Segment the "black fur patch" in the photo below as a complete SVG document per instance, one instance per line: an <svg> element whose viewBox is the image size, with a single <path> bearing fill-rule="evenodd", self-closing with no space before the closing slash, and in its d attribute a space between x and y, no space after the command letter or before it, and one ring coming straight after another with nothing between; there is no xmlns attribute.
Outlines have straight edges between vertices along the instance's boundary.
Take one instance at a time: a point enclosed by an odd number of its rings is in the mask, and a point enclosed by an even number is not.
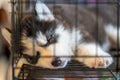
<svg viewBox="0 0 120 80"><path fill-rule="evenodd" d="M27 35L27 37L34 37L35 38L36 37L36 33L40 31L47 36L49 36L49 34L47 34L48 32L52 34L53 34L54 31L56 26L56 22L54 21L41 21L36 18L36 16L28 16L22 20L21 26L23 30L24 30Z"/></svg>

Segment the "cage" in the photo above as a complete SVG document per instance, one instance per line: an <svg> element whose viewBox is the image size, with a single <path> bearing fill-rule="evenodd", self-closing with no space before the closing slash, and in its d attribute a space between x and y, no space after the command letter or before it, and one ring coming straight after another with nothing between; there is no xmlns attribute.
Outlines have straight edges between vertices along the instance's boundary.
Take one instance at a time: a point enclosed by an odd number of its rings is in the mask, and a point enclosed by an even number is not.
<svg viewBox="0 0 120 80"><path fill-rule="evenodd" d="M70 80L79 80L84 79L97 80L120 80L120 61L119 44L119 38L117 38L117 40L118 44L114 46L117 46L117 49L111 48L109 51L114 59L114 61L112 65L110 67L106 68L96 68L98 69L93 68L89 68L82 63L76 61L72 61L68 63L67 67L60 69L50 69L39 67L33 65L27 64L23 64L22 67L16 67L16 66L18 63L20 58L23 57L21 54L15 54L17 53L21 53L21 51L19 49L19 44L18 40L20 36L20 30L17 30L17 28L21 27L20 24L21 18L26 14L30 14L25 12L28 8L30 6L34 4L35 4L35 0L11 0L10 3L12 7L11 17L12 23L12 32L13 30L12 39L12 55L13 73L13 80L16 80L15 75L16 74L16 70L20 70L19 75L18 73L18 78L17 80L43 80L43 78L48 78L48 80L53 80L52 78L56 78L55 80L57 80L57 78L63 78ZM116 14L117 16L115 24L117 25L117 29L119 29L119 14L120 1L118 0L40 0L42 1L46 4L49 5L62 4L66 4L71 5L71 4L75 6L75 12L77 12L77 7L84 7L88 6L90 7L94 6L95 8L96 20L97 20L98 20L99 11L102 7L100 6L106 5L115 6L116 11L117 10ZM77 25L77 14L79 13L76 13L74 20L76 23L76 27ZM96 28L96 32L99 32L99 30L100 29ZM97 21L96 21L96 26L98 25ZM119 30L118 31L118 37L119 35ZM33 41L33 45L34 47L34 43ZM33 51L34 53L34 49L33 47ZM99 38L99 37L100 36L96 37ZM86 56L85 58L87 58ZM54 11L54 8L53 9ZM97 39L96 40L97 42ZM97 49L96 50L97 52Z"/></svg>

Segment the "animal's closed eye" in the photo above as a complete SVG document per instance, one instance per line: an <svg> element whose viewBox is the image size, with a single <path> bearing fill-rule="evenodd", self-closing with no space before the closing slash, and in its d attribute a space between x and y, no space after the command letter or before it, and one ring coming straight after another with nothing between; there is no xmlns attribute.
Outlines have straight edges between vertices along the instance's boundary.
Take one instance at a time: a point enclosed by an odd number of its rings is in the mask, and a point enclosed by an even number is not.
<svg viewBox="0 0 120 80"><path fill-rule="evenodd" d="M48 38L48 44L51 44L57 42L57 36L53 35L49 35L51 36Z"/></svg>
<svg viewBox="0 0 120 80"><path fill-rule="evenodd" d="M48 46L48 42L45 44L43 44L37 41L38 46L41 47L47 47Z"/></svg>
<svg viewBox="0 0 120 80"><path fill-rule="evenodd" d="M53 35L49 35L51 36L47 37L47 43L46 44L42 44L37 41L37 44L41 47L46 47L50 45L51 44L53 44L57 42L57 37L59 36Z"/></svg>

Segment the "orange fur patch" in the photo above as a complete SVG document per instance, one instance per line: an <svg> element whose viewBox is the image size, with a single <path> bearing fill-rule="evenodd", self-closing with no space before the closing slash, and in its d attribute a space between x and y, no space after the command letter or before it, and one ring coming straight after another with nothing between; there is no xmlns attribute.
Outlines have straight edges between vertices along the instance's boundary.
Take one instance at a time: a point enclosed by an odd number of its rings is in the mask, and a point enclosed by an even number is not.
<svg viewBox="0 0 120 80"><path fill-rule="evenodd" d="M4 24L4 23L8 22L7 12L3 9L0 9L0 24Z"/></svg>

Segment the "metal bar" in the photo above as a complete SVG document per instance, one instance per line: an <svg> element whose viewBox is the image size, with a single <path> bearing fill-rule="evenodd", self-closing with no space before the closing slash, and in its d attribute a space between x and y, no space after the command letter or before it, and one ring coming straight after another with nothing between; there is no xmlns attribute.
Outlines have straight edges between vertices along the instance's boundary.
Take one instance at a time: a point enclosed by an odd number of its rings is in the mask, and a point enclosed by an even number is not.
<svg viewBox="0 0 120 80"><path fill-rule="evenodd" d="M116 71L118 74L119 70L119 59L120 55L119 50L119 35L120 37L119 32L119 13L120 15L119 10L119 0L116 1L118 1L117 4L117 54L118 56L116 60L117 61L116 66Z"/></svg>
<svg viewBox="0 0 120 80"><path fill-rule="evenodd" d="M12 20L11 24L12 30L14 33L15 29L15 22L14 18L15 20L14 15L14 9L15 1L13 0L11 0L11 4L12 10L11 14L12 12L11 17L11 22ZM12 49L11 53L12 51L11 56L10 62L11 60L12 62L12 79L14 79L14 69L15 71L14 66L14 59L15 49L14 51L15 47L13 45ZM13 38L14 38L14 34L12 34L11 38L12 36L12 39L11 44L15 45Z"/></svg>
<svg viewBox="0 0 120 80"><path fill-rule="evenodd" d="M38 67L33 66L31 67L30 65L26 66L24 66L21 68L16 68L18 67L14 68L13 66L13 69L21 69L21 73L19 74L22 74L22 79L20 79L18 80L27 80L23 78L26 78L24 77L28 78L26 79L29 80L31 79L31 76L33 80L34 78L38 80L40 78L44 75L45 76L49 78L52 77L50 78L57 77L61 77L65 78L63 77L74 78L113 78L113 77L117 80L117 78L115 74L112 72L116 70L117 73L120 69L119 68L119 59L120 55L119 53L119 49L118 49L117 48L118 54L113 56L115 57L113 58L117 58L117 61L116 68L112 69L95 69L93 68L91 69L83 65L73 64L69 64L69 66L64 69L60 69L56 70L45 69ZM82 71L86 71L84 72L90 71L105 72L107 72L111 74L113 76L108 75L104 76L102 75L94 76L86 75L88 76L84 75L75 75L75 76L60 74L52 75L54 74L49 74L47 73L51 73L58 72L65 73L63 72L68 73L72 72L74 71L78 72ZM23 0L19 0L15 2L19 5L18 8L19 6L18 12L15 12L14 9L14 3L13 3L12 7L13 7L12 15L12 19L15 19L14 18L14 14L16 13L20 19L18 21L18 26L19 24L21 17L22 14L23 16L24 12L22 11L22 7L21 5L23 4L36 3L33 1L34 2L26 0L21 1ZM117 4L117 13L118 11L117 15L119 16L119 9L118 5L119 6L117 2L97 2L93 3L95 2L91 2L88 4L96 4L96 20L99 20L98 19L98 17L99 9L98 11L99 7L98 9L99 4ZM77 14L78 16L77 11L77 5L80 4L87 4L83 2L78 2L78 0L76 0L72 3L73 2L67 2L63 4L75 4L76 8L75 6L76 14L76 28L77 26L77 17L78 19ZM44 3L49 4L58 3L54 1L52 2L49 1ZM46 72L47 74L43 74L42 73L38 75L39 74L34 74L34 75L31 73L39 73L42 72ZM86 57L84 58L91 57L97 57L95 56L77 56L80 57ZM15 20L12 20L12 24L14 25L15 24L14 21ZM45 56L46 58L50 57L54 57L52 56ZM119 26L119 17L118 19L118 23L117 25ZM70 57L68 56L59 56L62 57ZM102 57L110 57L108 56L99 56ZM33 53L35 53L35 49L33 49ZM14 26L13 27L13 30L16 29ZM96 29L98 33L98 28L99 27L96 28ZM33 43L33 47L35 47L34 42ZM98 27L98 24L97 22L99 21L97 21L96 24ZM13 56L15 55L13 53L12 58L14 58ZM98 40L98 39L96 39L96 43ZM119 44L119 39L118 38L118 42ZM15 1L13 0L11 1L14 2ZM117 45L118 47L119 48L119 46L120 45ZM14 48L15 48L14 46L13 50L14 52ZM13 70L13 74L14 76L14 72ZM96 37L98 38L100 36ZM15 39L15 37L12 38ZM64 3L59 3L62 4ZM119 35L119 30L118 32ZM28 74L27 76L25 75ZM21 78L21 75L19 75L20 76ZM20 15L19 13L20 11ZM117 28L119 29L119 27ZM98 34L97 32L97 36ZM34 24L33 25L34 27ZM13 35L14 37L14 34ZM97 49L96 50L97 52Z"/></svg>
<svg viewBox="0 0 120 80"><path fill-rule="evenodd" d="M63 3L64 2L59 2L59 4L76 4L76 0L73 0L73 2L67 1ZM117 1L113 2L107 1L109 2L98 2L100 4L117 4ZM22 3L26 3L24 4L29 3L33 3L34 5L35 1L23 0ZM54 2L54 0L52 1L45 1L46 4L53 4ZM86 4L86 2L82 2L78 1L77 4ZM89 2L89 4L95 4L96 2ZM15 2L18 3L18 1ZM57 1L56 3L58 3Z"/></svg>
<svg viewBox="0 0 120 80"><path fill-rule="evenodd" d="M109 70L115 79L116 80L118 80L116 76L113 72L112 70Z"/></svg>

